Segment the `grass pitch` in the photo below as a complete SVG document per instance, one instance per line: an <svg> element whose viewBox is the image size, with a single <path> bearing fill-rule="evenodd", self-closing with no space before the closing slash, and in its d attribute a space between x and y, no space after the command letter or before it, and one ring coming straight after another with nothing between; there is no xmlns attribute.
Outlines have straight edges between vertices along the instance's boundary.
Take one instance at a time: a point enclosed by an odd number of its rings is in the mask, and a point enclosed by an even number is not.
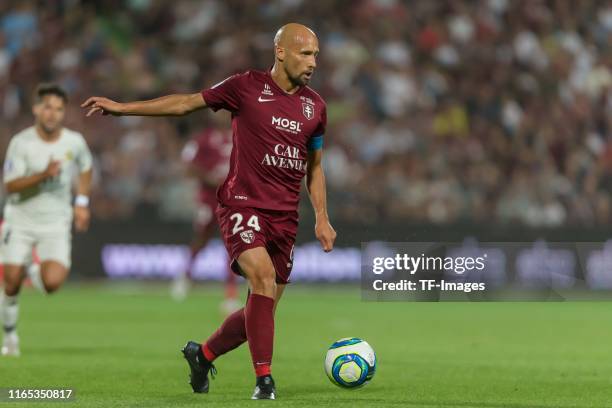
<svg viewBox="0 0 612 408"><path fill-rule="evenodd" d="M21 298L21 316L19 328L22 344L22 358L0 360L0 387L39 388L74 388L76 399L67 406L92 407L232 407L271 404L280 407L311 407L315 406L527 408L612 407L612 308L610 303L362 303L358 287L292 285L288 288L277 313L273 372L277 384L278 400L274 402L250 401L254 378L246 345L219 359L216 364L219 371L208 395L193 394L188 383L188 369L179 351L187 339L204 340L221 322L219 311L222 290L218 287L196 289L185 303L176 303L167 296L167 289L158 285L121 283L110 285L69 285L56 295L45 297L26 288ZM361 336L375 348L379 360L377 374L369 385L359 390L351 391L339 389L330 383L323 372L323 359L328 345L340 337ZM0 403L0 407L54 406L58 403Z"/></svg>

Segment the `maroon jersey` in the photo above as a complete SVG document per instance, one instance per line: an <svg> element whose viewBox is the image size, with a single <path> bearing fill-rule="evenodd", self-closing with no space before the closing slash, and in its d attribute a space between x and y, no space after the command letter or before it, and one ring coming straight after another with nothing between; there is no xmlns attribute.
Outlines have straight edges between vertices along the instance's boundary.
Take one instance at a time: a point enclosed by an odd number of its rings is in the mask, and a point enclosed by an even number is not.
<svg viewBox="0 0 612 408"><path fill-rule="evenodd" d="M306 85L293 94L288 94L275 84L269 72L247 71L246 73L234 75L209 89L203 90L202 95L207 105L214 110L225 109L232 113L233 146L231 154L229 174L217 193L219 203L233 207L249 207L285 211L296 211L299 199L300 183L306 172L307 150L320 148L326 124L326 106L322 98Z"/></svg>
<svg viewBox="0 0 612 408"><path fill-rule="evenodd" d="M227 176L229 167L229 159L232 146L231 130L210 128L205 130L192 140L186 144L182 152L182 159L186 162L190 163L206 174L209 179L218 181L216 187L203 182L200 183L199 194L199 201L202 203L214 203L216 200L216 192L217 188Z"/></svg>

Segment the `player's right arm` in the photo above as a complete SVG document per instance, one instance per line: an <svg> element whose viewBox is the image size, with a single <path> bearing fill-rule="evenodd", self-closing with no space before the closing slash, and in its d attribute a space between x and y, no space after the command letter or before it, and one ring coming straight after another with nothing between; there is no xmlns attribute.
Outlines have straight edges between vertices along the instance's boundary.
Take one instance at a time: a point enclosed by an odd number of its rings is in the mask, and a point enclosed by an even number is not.
<svg viewBox="0 0 612 408"><path fill-rule="evenodd" d="M209 107L214 111L225 109L232 112L238 111L240 107L241 91L248 77L247 73L232 76L201 92L190 94L177 94L165 96L151 100L122 103L116 102L104 97L90 97L80 106L89 110L85 116L90 116L96 113L109 114L120 116L124 115L143 116L182 116L197 110Z"/></svg>
<svg viewBox="0 0 612 408"><path fill-rule="evenodd" d="M120 103L104 97L90 97L80 106L89 110L85 116L90 116L96 113L109 114L120 116L181 116L208 107L201 93L190 94L176 94L164 96L151 100Z"/></svg>
<svg viewBox="0 0 612 408"><path fill-rule="evenodd" d="M5 190L9 193L17 193L35 186L50 178L57 176L61 170L61 166L60 161L50 159L49 163L44 171L30 175L26 175L27 168L25 158L21 147L15 138L9 145L6 155L4 165L4 172L3 179Z"/></svg>
<svg viewBox="0 0 612 408"><path fill-rule="evenodd" d="M50 160L46 169L42 172L31 175L30 176L20 177L5 183L5 188L8 193L18 193L22 191L35 186L50 178L57 176L60 172L61 168L60 165L60 161Z"/></svg>

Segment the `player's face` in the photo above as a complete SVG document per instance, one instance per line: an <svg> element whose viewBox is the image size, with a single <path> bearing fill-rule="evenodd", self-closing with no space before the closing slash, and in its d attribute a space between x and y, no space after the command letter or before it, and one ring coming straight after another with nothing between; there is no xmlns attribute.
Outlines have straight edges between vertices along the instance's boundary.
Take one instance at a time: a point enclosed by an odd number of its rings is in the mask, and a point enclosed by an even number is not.
<svg viewBox="0 0 612 408"><path fill-rule="evenodd" d="M316 67L316 59L319 53L318 40L313 35L301 41L297 41L292 47L287 50L286 57L284 61L285 69L291 81L295 84L302 86L307 85L311 78Z"/></svg>
<svg viewBox="0 0 612 408"><path fill-rule="evenodd" d="M45 95L41 101L34 106L33 110L36 122L46 133L52 133L61 127L65 116L65 104L62 98L55 95Z"/></svg>

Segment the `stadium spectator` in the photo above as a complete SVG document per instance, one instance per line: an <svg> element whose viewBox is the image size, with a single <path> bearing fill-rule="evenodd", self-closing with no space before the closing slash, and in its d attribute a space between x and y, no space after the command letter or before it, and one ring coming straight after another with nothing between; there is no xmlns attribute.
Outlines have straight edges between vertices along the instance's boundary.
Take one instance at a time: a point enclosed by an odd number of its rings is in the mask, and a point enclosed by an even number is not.
<svg viewBox="0 0 612 408"><path fill-rule="evenodd" d="M28 125L31 91L42 80L55 80L69 91L72 102L101 93L120 100L145 99L155 95L198 90L247 67L266 68L270 63L260 51L268 46L274 33L266 28L297 19L315 29L321 40L320 72L313 85L328 100L329 126L325 159L329 177L329 206L334 220L373 222L383 219L451 223L456 221L520 223L530 226L592 225L612 222L610 196L612 192L612 5L603 1L566 1L546 2L494 0L449 2L374 0L320 2L280 0L274 2L209 0L197 3L183 0L79 2L65 0L52 2L4 0L0 8L0 151L4 153L10 136ZM180 150L190 135L201 129L203 117L154 120L127 118L115 121L93 120L85 122L79 113L68 111L69 126L86 134L95 158L94 216L103 219L133 217L142 207L153 208L165 217L189 218L189 183L178 184Z"/></svg>

